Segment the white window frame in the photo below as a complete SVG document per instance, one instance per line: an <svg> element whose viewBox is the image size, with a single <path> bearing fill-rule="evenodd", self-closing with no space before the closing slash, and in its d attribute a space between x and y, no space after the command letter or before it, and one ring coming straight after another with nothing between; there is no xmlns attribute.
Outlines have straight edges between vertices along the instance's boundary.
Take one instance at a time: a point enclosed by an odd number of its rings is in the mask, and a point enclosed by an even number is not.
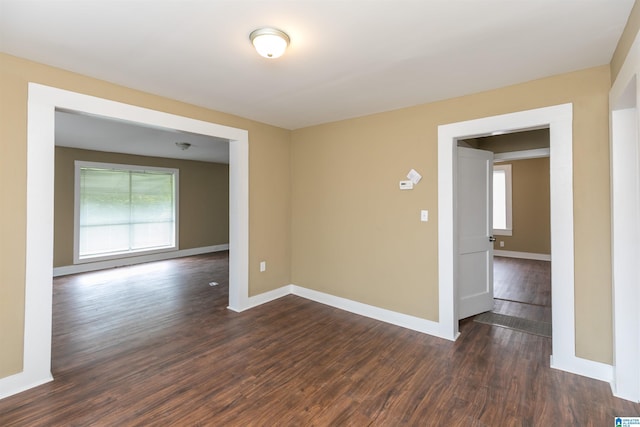
<svg viewBox="0 0 640 427"><path fill-rule="evenodd" d="M74 264L80 264L108 260L127 258L158 253L170 252L179 250L179 170L174 168L169 168L133 165L83 161L75 160L74 187L74 245L73 252ZM171 173L174 177L174 216L175 220L174 225L174 245L157 249L145 249L114 254L90 256L81 258L79 252L80 246L80 172L82 168L110 169L115 170L139 172L149 171Z"/></svg>
<svg viewBox="0 0 640 427"><path fill-rule="evenodd" d="M505 176L505 188L506 228L504 229L493 229L493 234L496 235L508 236L512 236L512 173L511 164L502 164L500 165L494 165L493 169L494 172L499 170L504 172Z"/></svg>

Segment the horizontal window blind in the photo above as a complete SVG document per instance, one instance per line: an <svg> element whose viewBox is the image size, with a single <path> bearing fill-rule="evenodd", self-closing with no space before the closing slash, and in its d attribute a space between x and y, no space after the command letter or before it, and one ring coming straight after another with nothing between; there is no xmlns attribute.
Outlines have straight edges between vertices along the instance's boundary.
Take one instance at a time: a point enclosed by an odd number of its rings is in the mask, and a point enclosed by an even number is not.
<svg viewBox="0 0 640 427"><path fill-rule="evenodd" d="M79 257L82 258L175 247L176 213L175 176L172 172L81 167L79 171Z"/></svg>
<svg viewBox="0 0 640 427"><path fill-rule="evenodd" d="M506 174L504 170L494 170L493 175L493 229L507 229L507 215L506 192Z"/></svg>
<svg viewBox="0 0 640 427"><path fill-rule="evenodd" d="M493 233L500 235L512 235L512 193L511 189L512 185L511 167L510 163L505 165L494 165L493 176Z"/></svg>

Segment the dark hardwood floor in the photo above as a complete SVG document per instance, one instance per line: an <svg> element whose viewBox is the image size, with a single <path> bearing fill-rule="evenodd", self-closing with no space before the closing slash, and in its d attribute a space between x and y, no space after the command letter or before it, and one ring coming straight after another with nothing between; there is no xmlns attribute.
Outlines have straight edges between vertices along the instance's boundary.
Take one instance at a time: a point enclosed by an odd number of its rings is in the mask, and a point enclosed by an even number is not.
<svg viewBox="0 0 640 427"><path fill-rule="evenodd" d="M547 261L532 260L502 257L495 256L494 261L494 312L544 322L551 323L551 263Z"/></svg>
<svg viewBox="0 0 640 427"><path fill-rule="evenodd" d="M608 384L549 368L550 339L463 320L459 340L451 342L355 315L291 295L242 313L227 310L227 253L218 253L55 279L54 287L53 372L55 381L0 401L0 426L428 426L610 426L617 415L639 416L640 405L614 398ZM220 286L209 287L210 280L220 282Z"/></svg>

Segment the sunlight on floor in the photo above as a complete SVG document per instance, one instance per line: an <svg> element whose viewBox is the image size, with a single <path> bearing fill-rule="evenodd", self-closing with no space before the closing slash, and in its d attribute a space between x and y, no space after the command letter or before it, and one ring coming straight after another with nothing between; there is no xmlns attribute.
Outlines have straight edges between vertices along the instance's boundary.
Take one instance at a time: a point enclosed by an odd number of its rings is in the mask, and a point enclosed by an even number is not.
<svg viewBox="0 0 640 427"><path fill-rule="evenodd" d="M115 268L82 274L79 279L78 283L82 285L97 285L116 280L123 280L131 276L137 276L147 274L170 273L175 270L174 264L170 262L154 262L137 265Z"/></svg>

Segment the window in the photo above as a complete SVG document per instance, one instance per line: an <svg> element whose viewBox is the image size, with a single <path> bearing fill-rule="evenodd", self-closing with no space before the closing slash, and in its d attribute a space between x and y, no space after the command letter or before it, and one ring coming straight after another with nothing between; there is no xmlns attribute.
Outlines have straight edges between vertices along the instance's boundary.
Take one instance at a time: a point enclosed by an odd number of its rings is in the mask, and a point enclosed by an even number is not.
<svg viewBox="0 0 640 427"><path fill-rule="evenodd" d="M496 235L503 235L512 236L512 200L511 177L511 164L499 165L494 166L493 177L493 233Z"/></svg>
<svg viewBox="0 0 640 427"><path fill-rule="evenodd" d="M74 259L75 263L122 257L129 255L177 249L177 207L178 169L172 169L75 161L75 222Z"/></svg>

